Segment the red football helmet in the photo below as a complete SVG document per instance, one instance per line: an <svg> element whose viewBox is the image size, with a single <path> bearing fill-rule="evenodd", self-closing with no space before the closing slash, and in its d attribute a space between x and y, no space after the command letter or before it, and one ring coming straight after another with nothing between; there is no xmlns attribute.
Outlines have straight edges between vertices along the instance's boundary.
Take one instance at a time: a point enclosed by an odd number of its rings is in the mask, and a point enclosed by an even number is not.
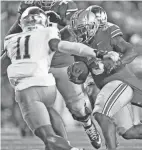
<svg viewBox="0 0 142 150"><path fill-rule="evenodd" d="M94 6L90 6L86 9L89 10L94 13L96 17L100 23L100 26L98 27L104 27L106 25L107 21L107 14L105 10L101 7L97 5L92 5Z"/></svg>
<svg viewBox="0 0 142 150"><path fill-rule="evenodd" d="M70 22L70 26L77 39L78 42L84 42L86 43L94 36L98 29L99 25L99 23L95 15L91 11L85 10L80 10L76 12L72 15Z"/></svg>

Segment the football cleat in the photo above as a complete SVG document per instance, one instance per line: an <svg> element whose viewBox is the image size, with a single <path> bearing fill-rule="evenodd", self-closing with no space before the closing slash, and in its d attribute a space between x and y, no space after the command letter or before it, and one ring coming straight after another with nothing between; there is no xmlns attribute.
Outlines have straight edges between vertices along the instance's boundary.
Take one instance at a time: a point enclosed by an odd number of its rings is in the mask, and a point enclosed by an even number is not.
<svg viewBox="0 0 142 150"><path fill-rule="evenodd" d="M101 147L101 143L102 143L101 137L95 126L96 125L91 124L91 126L90 126L86 128L85 127L85 132L86 132L88 136L91 141L92 146L97 149L99 149Z"/></svg>

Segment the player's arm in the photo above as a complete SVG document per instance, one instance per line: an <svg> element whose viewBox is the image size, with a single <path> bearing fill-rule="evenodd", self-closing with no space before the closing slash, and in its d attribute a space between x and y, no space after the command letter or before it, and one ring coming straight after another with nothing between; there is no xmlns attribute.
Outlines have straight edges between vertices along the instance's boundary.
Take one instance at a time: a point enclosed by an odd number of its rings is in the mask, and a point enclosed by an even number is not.
<svg viewBox="0 0 142 150"><path fill-rule="evenodd" d="M4 51L1 56L0 58L1 62L1 76L5 76L7 71L7 67L11 64L11 60L10 59L7 55L7 53L8 52Z"/></svg>
<svg viewBox="0 0 142 150"><path fill-rule="evenodd" d="M86 56L91 57L95 57L96 59L96 54L93 48L91 48L81 43L71 42L67 41L63 41L59 39L51 39L49 42L49 46L52 51L57 51L58 49L58 51L72 55L72 54L75 55L86 57Z"/></svg>
<svg viewBox="0 0 142 150"><path fill-rule="evenodd" d="M111 44L116 52L122 53L123 57L122 55L121 62L122 65L128 64L134 60L138 55L136 51L135 51L133 46L129 43L125 41L122 37L123 36L118 36L114 37L111 41Z"/></svg>

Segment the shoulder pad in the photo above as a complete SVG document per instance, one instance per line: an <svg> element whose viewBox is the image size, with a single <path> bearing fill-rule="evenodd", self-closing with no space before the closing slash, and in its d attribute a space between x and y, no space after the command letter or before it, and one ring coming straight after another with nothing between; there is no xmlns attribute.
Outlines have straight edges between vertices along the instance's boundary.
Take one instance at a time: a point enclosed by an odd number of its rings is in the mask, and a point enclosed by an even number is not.
<svg viewBox="0 0 142 150"><path fill-rule="evenodd" d="M70 14L70 12L74 12L78 10L78 8L76 4L73 0L66 0L67 2L67 10L66 15Z"/></svg>
<svg viewBox="0 0 142 150"><path fill-rule="evenodd" d="M114 38L116 36L122 36L123 34L120 28L120 27L115 24L111 23L108 23L108 25L111 31L111 38Z"/></svg>

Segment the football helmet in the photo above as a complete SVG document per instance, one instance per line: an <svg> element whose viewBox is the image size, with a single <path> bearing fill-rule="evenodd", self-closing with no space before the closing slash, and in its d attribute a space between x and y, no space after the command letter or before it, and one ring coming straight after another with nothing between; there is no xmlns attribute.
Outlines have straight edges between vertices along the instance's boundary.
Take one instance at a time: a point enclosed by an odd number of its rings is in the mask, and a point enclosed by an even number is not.
<svg viewBox="0 0 142 150"><path fill-rule="evenodd" d="M49 20L43 10L38 7L34 6L35 7L30 7L25 10L21 16L20 21L20 25L23 31L27 31L39 28L47 27L49 23Z"/></svg>
<svg viewBox="0 0 142 150"><path fill-rule="evenodd" d="M39 3L41 9L43 9L45 11L51 10L51 7L55 4L57 0L41 0L38 2L37 0L37 3Z"/></svg>
<svg viewBox="0 0 142 150"><path fill-rule="evenodd" d="M98 27L103 28L107 23L107 14L105 10L101 7L97 5L92 5L94 6L90 6L85 10L89 10L94 13L100 24L100 26Z"/></svg>
<svg viewBox="0 0 142 150"><path fill-rule="evenodd" d="M80 10L76 12L72 15L72 16L70 20L70 25L71 29L73 32L78 42L88 43L90 41L97 31L99 26L99 22L96 17L91 11L85 10Z"/></svg>

